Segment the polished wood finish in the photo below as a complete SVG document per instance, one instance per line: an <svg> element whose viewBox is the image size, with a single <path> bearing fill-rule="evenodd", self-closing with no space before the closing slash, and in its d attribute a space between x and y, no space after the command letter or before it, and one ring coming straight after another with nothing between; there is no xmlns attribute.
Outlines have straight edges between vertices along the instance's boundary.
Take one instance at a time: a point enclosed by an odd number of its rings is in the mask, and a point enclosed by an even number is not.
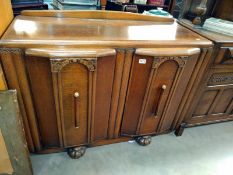
<svg viewBox="0 0 233 175"><path fill-rule="evenodd" d="M191 105L192 101L193 103L193 98L195 98L196 93L195 95L196 90L199 87L204 75L207 68L211 62L211 58L212 50L211 48L207 49L203 49L200 56L199 55L199 60L195 66L195 69L189 81L189 85L187 87L186 94L185 92L184 97L180 105L176 115L177 116L176 119L173 124L173 129L176 128L180 127L181 123L185 123L183 122L183 118L187 115L187 111Z"/></svg>
<svg viewBox="0 0 233 175"><path fill-rule="evenodd" d="M88 143L88 120L90 120L90 114L88 114L88 103L91 93L89 96L88 92L90 85L88 81L91 77L89 75L89 71L83 65L79 64L70 64L65 66L58 75L59 98L60 104L61 117L63 128L62 126L63 134L64 146L68 146L86 144ZM77 91L81 96L77 97L74 96Z"/></svg>
<svg viewBox="0 0 233 175"><path fill-rule="evenodd" d="M149 56L147 55L154 56L172 56L170 55L177 56L191 56L197 54L199 54L200 50L199 48L169 48L169 51L168 48L152 48L154 49L148 48L140 48L136 50L136 54L144 56Z"/></svg>
<svg viewBox="0 0 233 175"><path fill-rule="evenodd" d="M233 36L227 35L223 35L223 34L210 31L204 30L200 28L195 28L195 27L191 25L191 22L185 19L180 19L179 23L188 28L194 31L210 40L215 42L217 45L217 43L222 45L223 46L228 46L232 44L233 40Z"/></svg>
<svg viewBox="0 0 233 175"><path fill-rule="evenodd" d="M30 100L26 102L31 106L31 99L30 101L31 96L28 95L23 97L23 92L25 96L27 92L29 95L30 93L26 91L21 92L21 87L25 90L28 88L26 87L22 87L26 82L26 84L28 83L23 80L21 83L19 80L19 76L25 76L23 68L21 71L23 71L20 73L20 64L19 66L17 70L16 71L14 60L15 62L15 58L20 59L21 59L22 53L20 49L2 49L1 52L1 58L5 58L1 60L3 65L3 67L7 81L7 82L9 89L16 89L18 92L18 100L20 104L20 110L23 118L25 130L26 132L26 136L28 143L30 151L39 150L41 146L40 145L38 131L37 126L35 122L34 113L32 113L33 108L26 108L24 104L25 104L25 100ZM17 71L21 74L17 75ZM12 71L7 71L7 70L11 70ZM29 115L32 114L31 116Z"/></svg>
<svg viewBox="0 0 233 175"><path fill-rule="evenodd" d="M112 95L111 109L110 112L109 126L108 135L109 138L114 138L114 135L115 125L118 107L118 103L121 86L122 76L124 60L125 51L123 50L118 50L116 58L116 62L115 71L116 76L114 78L114 83Z"/></svg>
<svg viewBox="0 0 233 175"><path fill-rule="evenodd" d="M137 126L139 121L140 113L142 105L144 94L145 96L147 82L149 81L150 74L150 70L152 63L152 59L148 59L146 64L144 66L140 66L138 63L139 59L138 57L133 59L133 63L131 71L130 82L128 89L129 89L127 94L123 120L122 123L121 134L123 135L124 133L128 135L136 135ZM144 73L142 75L141 71L142 72ZM130 101L130 102L127 101L131 100ZM132 91L131 89L132 86Z"/></svg>
<svg viewBox="0 0 233 175"><path fill-rule="evenodd" d="M97 62L97 71L95 100L96 100L95 107L95 116L93 121L94 123L93 140L91 141L103 140L108 139L108 134L109 126L108 128L109 116L111 108L111 106L110 108L111 103L113 88L115 68L116 60L115 56L109 56L107 57L99 58Z"/></svg>
<svg viewBox="0 0 233 175"><path fill-rule="evenodd" d="M27 71L29 84L31 85L31 90L33 101L35 106L35 110L37 117L38 126L40 130L40 138L42 145L50 146L54 146L55 147L59 145L58 132L56 121L56 110L54 105L55 103L54 97L50 95L53 94L52 81L52 76L50 72L50 64L49 60L45 59L39 59L36 57L31 56L27 56L25 59L25 64ZM46 105L43 104L46 102Z"/></svg>
<svg viewBox="0 0 233 175"><path fill-rule="evenodd" d="M26 10L21 13L24 16L36 16L51 17L55 17L64 18L71 17L85 19L98 19L125 20L131 20L146 21L165 22L174 22L174 19L170 17L146 16L137 14L124 12L106 11L97 11L91 10L93 11L81 10L78 11L74 10L62 10L58 12L57 10L41 11L34 11Z"/></svg>
<svg viewBox="0 0 233 175"><path fill-rule="evenodd" d="M134 49L127 49L125 53L125 57L124 68L122 75L121 89L120 91L119 98L118 107L115 124L115 128L114 137L117 138L119 137L120 130L121 128L122 120L122 116L124 109L126 93L127 93L128 84L130 73L130 69L132 64L132 60L134 51Z"/></svg>
<svg viewBox="0 0 233 175"><path fill-rule="evenodd" d="M67 146L74 145L86 144L92 141L102 139L107 139L108 120L110 108L111 93L112 89L115 62L115 58L113 54L115 54L115 50L111 49L98 49L94 50L88 49L82 50L78 49L76 55L71 54L72 57L80 56L83 58L77 59L70 59L66 58L62 59L60 57L61 53L61 50L53 50L53 54L51 56L56 58L51 58L51 70L53 75L49 78L45 76L47 80L50 79L50 83L53 82L53 87L58 87L54 89L54 94L58 97L54 98L60 102L57 105L57 114L61 116L60 122L56 121L55 116L52 123L56 124L52 127L57 131L56 122L61 128L59 133L63 135L58 138L65 141L61 145ZM35 60L41 60L46 63L46 59L38 59L38 56L44 56L43 52L33 52L36 50L33 49L25 51L31 60L31 55L36 56ZM51 145L47 144L47 146L53 146L60 145L47 136L43 137L56 145ZM96 66L91 68L90 63L95 64L96 58L98 57ZM97 98L101 103L93 103ZM38 101L44 101L38 95ZM39 86L35 82L31 84L35 84L35 88ZM55 111L55 109L52 110L52 104L49 111ZM88 56L95 58L90 58L82 59ZM44 125L46 118L43 123L42 121L40 125ZM88 127L92 128L90 133ZM31 81L36 81L33 77ZM47 134L52 134L52 132L47 132ZM37 106L43 107L42 104ZM45 56L49 56L47 52ZM33 70L32 64L31 66L32 72ZM52 75L48 72L44 73ZM47 85L51 88L51 84ZM56 139L55 135L52 139ZM49 53L52 50L48 50ZM51 90L47 92L51 93ZM98 116L98 119L94 116ZM90 116L87 119L86 116ZM46 128L42 130L46 131ZM79 140L75 140L76 137ZM105 84L102 83L104 80ZM42 120L43 116L40 117ZM59 57L60 59L55 59ZM47 67L46 64L43 65Z"/></svg>
<svg viewBox="0 0 233 175"><path fill-rule="evenodd" d="M196 48L185 49L179 48L177 51L173 50L173 55L167 56L163 52L168 49L163 48L161 49L137 49L133 60L133 64L130 77L128 94L126 100L125 110L123 118L121 134L124 135L139 135L154 134L170 130L173 122L178 105L182 97L182 90L184 91L192 72L200 51L200 49ZM196 55L190 58L186 55ZM180 57L176 55L182 55Z"/></svg>
<svg viewBox="0 0 233 175"><path fill-rule="evenodd" d="M31 56L38 56L47 58L60 57L58 58L75 57L89 58L92 57L102 57L106 56L115 55L116 53L117 52L113 49L86 49L70 48L64 49L46 48L30 48L32 49L28 49L25 51L26 55Z"/></svg>
<svg viewBox="0 0 233 175"><path fill-rule="evenodd" d="M233 120L233 116L232 111L233 111L232 100L233 96L232 85L233 80L232 77L232 65L228 65L226 68L224 65L220 66L216 65L209 68L205 81L199 90L197 98L193 104L192 111L192 118L185 118L189 126L196 125L206 124L216 122L229 120Z"/></svg>
<svg viewBox="0 0 233 175"><path fill-rule="evenodd" d="M124 20L104 20L102 19L98 20L70 18L41 17L25 16L18 16L11 25L2 38L0 45L10 47L27 47L34 48L43 46L50 47L58 47L60 42L64 46L75 48L85 47L94 48L106 48L113 47L125 48L166 47L191 47L194 45L200 47L205 47L210 46L212 42L190 31L186 28L176 24L176 22L172 23L165 23L144 21ZM53 31L48 33L49 30ZM55 39L58 42L54 42ZM26 28L22 26L27 26Z"/></svg>
<svg viewBox="0 0 233 175"><path fill-rule="evenodd" d="M183 112L183 108L188 100L193 88L202 76L210 58L212 42L169 19L148 17L144 15L135 16L131 14L127 17L123 14L117 17L119 13L109 12L77 12L68 11L34 12L28 11L15 19L0 41L1 60L7 84L11 88L17 89L21 112L23 117L27 139L31 152L44 153L55 152L67 148L72 156L79 157L79 148L106 144L129 140L133 137L162 134L172 131L180 120L180 116ZM226 58L230 57L231 50L227 49ZM143 137L142 142L149 143L144 138L151 137ZM27 28L23 27L27 23Z"/></svg>

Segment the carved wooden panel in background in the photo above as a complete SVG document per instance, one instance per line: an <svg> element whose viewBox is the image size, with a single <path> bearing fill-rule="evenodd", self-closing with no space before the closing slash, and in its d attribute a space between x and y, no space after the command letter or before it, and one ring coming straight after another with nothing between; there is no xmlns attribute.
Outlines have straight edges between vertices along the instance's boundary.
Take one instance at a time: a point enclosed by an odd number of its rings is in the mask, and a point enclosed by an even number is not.
<svg viewBox="0 0 233 175"><path fill-rule="evenodd" d="M209 80L208 85L213 85L228 84L233 84L233 72L229 72L227 73L216 73L211 76Z"/></svg>

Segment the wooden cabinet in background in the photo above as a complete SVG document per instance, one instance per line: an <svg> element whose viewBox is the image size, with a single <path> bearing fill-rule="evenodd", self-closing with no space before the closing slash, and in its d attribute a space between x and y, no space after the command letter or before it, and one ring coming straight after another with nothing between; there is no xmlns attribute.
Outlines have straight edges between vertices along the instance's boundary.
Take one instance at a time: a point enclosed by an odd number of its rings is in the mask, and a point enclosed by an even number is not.
<svg viewBox="0 0 233 175"><path fill-rule="evenodd" d="M212 64L210 64L206 72L206 76L203 77L202 83L195 93L195 96L190 104L190 105L184 119L185 126L192 126L219 122L233 120L233 76L232 47L227 47L223 46L225 47L216 48L214 53L212 57Z"/></svg>
<svg viewBox="0 0 233 175"><path fill-rule="evenodd" d="M203 71L205 76L201 77L201 80L198 87L193 87L190 93L190 98L186 102L184 109L180 115L179 121L177 125L181 125L177 131L177 135L181 135L184 128L194 126L206 124L215 123L233 120L233 87L232 89L233 81L233 36L223 34L207 30L202 28L202 26L195 26L188 20L192 20L196 17L198 17L194 12L197 7L199 7L200 2L203 2L203 5L207 7L205 15L201 18L203 23L205 19L212 17L226 20L233 21L233 12L232 14L233 1L224 0L202 1L191 1L189 0L184 3L184 7L180 16L179 23L197 33L210 40L214 43L213 51L210 62L207 66Z"/></svg>
<svg viewBox="0 0 233 175"><path fill-rule="evenodd" d="M233 47L223 47L219 49L218 53L215 58L214 63L210 68L206 86L202 95L195 110L193 115L192 120L197 120L197 121L193 123L204 123L212 122L216 121L233 120ZM199 122L197 118L200 118Z"/></svg>

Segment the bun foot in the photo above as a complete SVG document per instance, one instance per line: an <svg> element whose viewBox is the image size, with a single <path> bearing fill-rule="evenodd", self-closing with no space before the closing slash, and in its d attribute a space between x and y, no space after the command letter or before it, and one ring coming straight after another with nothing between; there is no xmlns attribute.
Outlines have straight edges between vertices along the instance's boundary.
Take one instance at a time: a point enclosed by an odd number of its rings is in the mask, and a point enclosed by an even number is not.
<svg viewBox="0 0 233 175"><path fill-rule="evenodd" d="M142 137L137 137L135 140L138 144L142 146L146 146L150 144L151 142L151 136L140 136Z"/></svg>
<svg viewBox="0 0 233 175"><path fill-rule="evenodd" d="M86 150L86 147L82 146L78 147L69 148L67 153L70 157L70 158L74 159L78 159L84 155Z"/></svg>
<svg viewBox="0 0 233 175"><path fill-rule="evenodd" d="M187 124L186 123L182 123L175 131L175 135L177 136L181 136L182 135Z"/></svg>

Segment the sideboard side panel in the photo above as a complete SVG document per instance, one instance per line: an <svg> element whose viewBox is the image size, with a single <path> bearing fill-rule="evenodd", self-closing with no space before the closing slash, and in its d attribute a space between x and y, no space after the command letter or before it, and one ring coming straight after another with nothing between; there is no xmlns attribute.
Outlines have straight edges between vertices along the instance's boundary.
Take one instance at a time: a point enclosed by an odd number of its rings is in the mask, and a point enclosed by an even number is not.
<svg viewBox="0 0 233 175"><path fill-rule="evenodd" d="M59 142L57 122L56 115L55 103L53 93L52 75L50 69L50 63L49 59L45 58L35 57L26 57L26 65L29 79L30 83L33 101L35 106L35 110L37 115L38 126L40 130L41 138L42 145L47 148L52 147L59 147Z"/></svg>
<svg viewBox="0 0 233 175"><path fill-rule="evenodd" d="M112 90L113 86L113 82L115 67L115 56L108 56L106 57L101 57L97 59L97 76L96 85L95 100L95 104L94 123L93 121L94 126L92 126L94 130L93 132L94 136L93 137L94 141L99 140L103 140L108 138L108 125L110 109L111 99Z"/></svg>
<svg viewBox="0 0 233 175"><path fill-rule="evenodd" d="M31 94L29 89L29 85L27 79L25 67L24 63L22 50L18 49L9 49L5 48L0 50L1 52L1 60L3 65L3 69L6 76L6 79L9 89L15 89L17 90L18 98L21 114L23 118L24 127L26 135L26 137L29 149L32 152L41 150L40 138L37 126L37 122L35 116L33 104L31 97Z"/></svg>
<svg viewBox="0 0 233 175"><path fill-rule="evenodd" d="M112 96L110 113L109 122L108 135L108 139L110 139L114 138L115 124L116 124L118 107L119 98L121 86L123 69L124 65L125 54L125 50L119 50L121 49L117 50L116 59L114 76L113 85Z"/></svg>
<svg viewBox="0 0 233 175"><path fill-rule="evenodd" d="M115 129L114 136L116 138L118 138L120 134L120 130L123 117L124 108L126 97L127 92L128 88L128 84L130 75L130 70L131 68L134 51L134 49L127 49L125 53L124 69L123 70L122 80L120 92L119 96L119 100L117 114L115 125Z"/></svg>
<svg viewBox="0 0 233 175"><path fill-rule="evenodd" d="M176 114L176 122L174 122L173 127L173 129L178 127L182 122L186 122L191 116L191 111L194 106L192 105L197 102L196 98L197 100L196 92L202 87L203 83L203 79L206 79L207 77L206 72L208 68L208 67L211 63L212 59L211 58L212 52L212 48L205 48L207 49L202 49L201 53L195 66L195 68L193 72L189 81L189 83L184 96L180 105L179 104L179 109ZM200 92L199 95L200 97Z"/></svg>
<svg viewBox="0 0 233 175"><path fill-rule="evenodd" d="M146 91L150 83L150 78L153 71L152 67L153 59L152 57L135 55L133 60L130 77L128 91L125 104L125 108L124 112L123 117L121 132L122 135L135 135L137 134L137 130L140 118L140 114L142 110L143 103L145 96ZM146 60L146 64L141 64L140 65L139 60Z"/></svg>

